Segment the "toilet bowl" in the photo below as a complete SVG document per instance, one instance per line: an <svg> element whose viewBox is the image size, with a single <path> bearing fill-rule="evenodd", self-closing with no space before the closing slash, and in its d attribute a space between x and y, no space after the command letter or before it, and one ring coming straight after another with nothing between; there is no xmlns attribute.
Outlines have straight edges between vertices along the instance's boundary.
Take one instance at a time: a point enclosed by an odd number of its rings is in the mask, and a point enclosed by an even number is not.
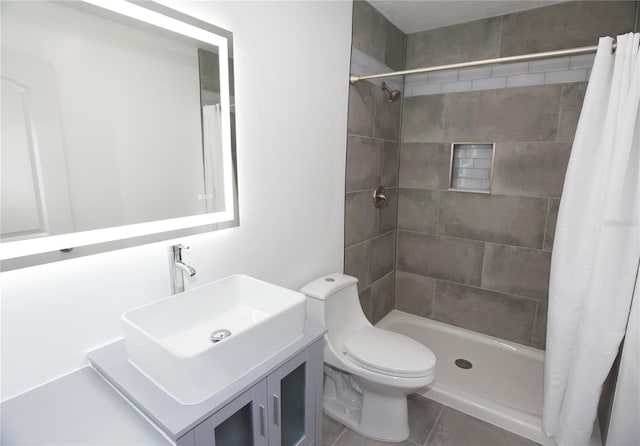
<svg viewBox="0 0 640 446"><path fill-rule="evenodd" d="M331 274L313 281L300 289L307 297L306 308L307 318L326 328L324 355L324 412L362 435L376 440L400 442L409 437L407 395L427 386L433 382L436 359L433 353L422 344L405 336L372 326L363 313L358 296L356 278L340 274Z"/></svg>

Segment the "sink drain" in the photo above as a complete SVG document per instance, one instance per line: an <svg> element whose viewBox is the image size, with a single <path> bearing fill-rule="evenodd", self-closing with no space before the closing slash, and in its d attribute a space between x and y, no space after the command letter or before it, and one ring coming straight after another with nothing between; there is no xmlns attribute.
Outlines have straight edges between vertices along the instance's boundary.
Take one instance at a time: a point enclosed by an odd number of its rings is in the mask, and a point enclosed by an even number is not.
<svg viewBox="0 0 640 446"><path fill-rule="evenodd" d="M213 331L210 337L211 341L215 343L219 342L228 337L231 335L231 331L227 329L220 329Z"/></svg>
<svg viewBox="0 0 640 446"><path fill-rule="evenodd" d="M455 365L460 368L465 369L471 369L472 367L473 366L471 362L465 359L462 359L460 358L455 360Z"/></svg>

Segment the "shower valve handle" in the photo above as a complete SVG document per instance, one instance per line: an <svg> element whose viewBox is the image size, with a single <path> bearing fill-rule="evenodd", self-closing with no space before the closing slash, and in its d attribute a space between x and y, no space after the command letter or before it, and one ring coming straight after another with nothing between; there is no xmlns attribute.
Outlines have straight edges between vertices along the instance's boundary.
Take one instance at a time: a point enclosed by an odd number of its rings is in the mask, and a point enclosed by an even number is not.
<svg viewBox="0 0 640 446"><path fill-rule="evenodd" d="M388 201L386 196L386 192L383 186L380 186L374 191L373 196L373 201L374 205L376 208L380 208L383 206L387 207L388 205Z"/></svg>

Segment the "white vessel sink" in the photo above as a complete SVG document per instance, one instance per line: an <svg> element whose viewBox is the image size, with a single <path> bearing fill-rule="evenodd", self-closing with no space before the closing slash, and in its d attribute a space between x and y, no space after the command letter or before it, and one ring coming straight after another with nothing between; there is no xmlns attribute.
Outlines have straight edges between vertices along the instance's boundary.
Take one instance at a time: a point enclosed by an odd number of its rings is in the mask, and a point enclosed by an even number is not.
<svg viewBox="0 0 640 446"><path fill-rule="evenodd" d="M166 392L182 404L196 404L203 401L302 336L305 316L305 297L300 293L255 279L245 275L234 275L126 312L122 316L125 338L129 361ZM214 344L210 337L215 330L228 330L231 334Z"/></svg>

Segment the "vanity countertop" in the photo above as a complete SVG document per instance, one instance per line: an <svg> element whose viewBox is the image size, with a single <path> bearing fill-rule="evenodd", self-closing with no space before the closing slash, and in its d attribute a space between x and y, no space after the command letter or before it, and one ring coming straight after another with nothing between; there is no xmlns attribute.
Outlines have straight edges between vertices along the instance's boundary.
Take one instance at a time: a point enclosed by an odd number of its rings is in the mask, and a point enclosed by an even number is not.
<svg viewBox="0 0 640 446"><path fill-rule="evenodd" d="M231 385L198 405L182 405L156 386L128 362L124 341L120 340L89 353L88 357L94 368L88 366L28 392L3 402L0 406L1 416L0 445L34 445L53 444L76 445L171 445L194 426L230 401L246 388L256 383L286 359L320 341L326 330L307 322L303 336L235 381Z"/></svg>
<svg viewBox="0 0 640 446"><path fill-rule="evenodd" d="M326 329L306 320L303 336L274 355L240 376L229 385L201 403L189 405L180 404L157 386L128 361L126 347L123 339L88 353L88 357L92 365L120 392L172 439L177 440L240 394L245 390L258 382L288 359L317 342L321 342Z"/></svg>
<svg viewBox="0 0 640 446"><path fill-rule="evenodd" d="M1 404L1 429L0 444L5 445L38 445L49 444L82 445L108 444L113 445L169 445L173 444L120 395L91 367L86 367L40 387L6 401Z"/></svg>

